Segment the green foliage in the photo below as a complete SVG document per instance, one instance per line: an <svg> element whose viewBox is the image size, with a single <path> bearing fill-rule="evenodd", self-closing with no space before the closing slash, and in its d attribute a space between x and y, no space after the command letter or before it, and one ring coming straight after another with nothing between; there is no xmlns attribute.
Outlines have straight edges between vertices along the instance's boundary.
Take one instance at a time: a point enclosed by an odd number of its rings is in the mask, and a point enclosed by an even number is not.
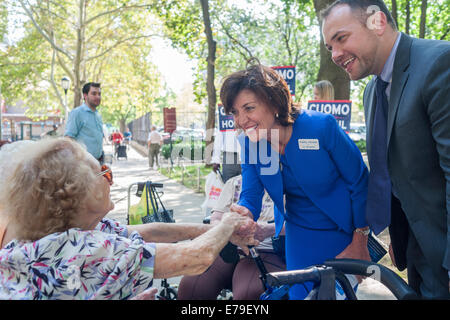
<svg viewBox="0 0 450 320"><path fill-rule="evenodd" d="M206 57L206 38L203 32L202 11L198 0L164 0L158 1L153 9L156 14L160 17L163 23L163 29L164 33L171 41L173 47L183 50L191 59L198 60L198 64L196 70L194 70L195 75L194 86L194 93L199 104L206 95L206 76L204 76L206 68L206 63L205 59L199 57Z"/></svg>
<svg viewBox="0 0 450 320"><path fill-rule="evenodd" d="M17 44L6 46L5 51L0 53L0 91L3 97L11 104L21 100L26 101L33 111L32 113L47 113L47 111L55 111L60 107L55 100L55 96L52 91L48 89L50 85L45 83L45 79L49 79L49 60L51 57L46 53L50 49L48 44L42 41L40 36L35 29L31 29Z"/></svg>
<svg viewBox="0 0 450 320"><path fill-rule="evenodd" d="M4 37L7 32L8 13L6 1L2 1L1 3L0 1L0 43L4 41Z"/></svg>
<svg viewBox="0 0 450 320"><path fill-rule="evenodd" d="M203 41L203 26L201 18L201 11L197 0L166 0L164 1L158 1L154 9L162 19L165 29L166 34L172 42L175 47L183 49L190 57L194 57L197 52L197 45L199 41Z"/></svg>
<svg viewBox="0 0 450 320"><path fill-rule="evenodd" d="M245 68L249 59L255 57L262 63L270 66L293 65L297 66L296 101L308 99L311 95L319 64L319 58L317 42L319 36L311 31L319 32L312 2L304 1L285 0L276 3L272 1L264 0L241 1L240 3L218 0L209 2L214 38L217 44L216 59L216 88L220 88L221 81L225 76L234 71ZM193 59L199 59L195 74L194 91L197 102L201 102L206 96L206 61L203 57L207 56L205 38L202 29L200 6L198 2L186 1L161 1L158 7L158 14L163 19L166 33L175 47L183 49ZM264 10L248 10L251 8L264 8Z"/></svg>
<svg viewBox="0 0 450 320"><path fill-rule="evenodd" d="M114 65L114 68L106 68L103 72L103 78L102 105L101 112L104 122L114 123L115 124L121 122L125 124L147 113L156 109L154 105L160 97L159 94L162 88L161 79L161 75L153 64L149 63L146 58L149 53L149 49L144 47L131 47L126 50L118 50L110 56L106 58L105 64L109 64Z"/></svg>
<svg viewBox="0 0 450 320"><path fill-rule="evenodd" d="M161 154L165 159L169 159L171 154L171 149L170 144L164 144L161 148Z"/></svg>
<svg viewBox="0 0 450 320"><path fill-rule="evenodd" d="M161 167L159 170L160 173L168 177L181 183L185 186L191 189L204 194L205 188L205 179L207 175L211 172L211 168L203 165L190 165L183 168L181 167L175 166L171 168ZM198 171L200 168L200 181L198 181ZM198 182L200 182L200 186L198 186Z"/></svg>
<svg viewBox="0 0 450 320"><path fill-rule="evenodd" d="M427 3L425 37L426 39L450 40L450 0L428 0ZM407 20L408 15L407 12L407 4L409 4L410 11L409 34L415 37L419 37L420 22L421 16L421 6L422 0L397 0L397 15L398 29L403 32L406 32ZM386 1L387 6L392 10L392 1Z"/></svg>
<svg viewBox="0 0 450 320"><path fill-rule="evenodd" d="M361 153L367 152L366 145L366 141L364 140L360 140L355 142L356 145L359 149Z"/></svg>
<svg viewBox="0 0 450 320"><path fill-rule="evenodd" d="M204 153L206 144L205 141L196 141L192 140L191 142L187 142L182 139L178 139L172 142L172 152L171 149L170 144L164 144L161 149L161 154L165 159L169 159L171 154L174 156L184 157L190 160L200 160L204 159ZM184 154L185 151L190 154L184 155Z"/></svg>

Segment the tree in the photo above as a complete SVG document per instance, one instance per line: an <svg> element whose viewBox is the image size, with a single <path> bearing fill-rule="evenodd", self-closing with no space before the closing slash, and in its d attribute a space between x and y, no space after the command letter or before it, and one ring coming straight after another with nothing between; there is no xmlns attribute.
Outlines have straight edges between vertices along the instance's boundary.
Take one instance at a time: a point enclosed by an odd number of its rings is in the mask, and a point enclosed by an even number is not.
<svg viewBox="0 0 450 320"><path fill-rule="evenodd" d="M397 9L397 1L395 0L391 0L391 13L394 21L397 26L398 26Z"/></svg>
<svg viewBox="0 0 450 320"><path fill-rule="evenodd" d="M195 1L187 0L166 0L158 3L155 10L162 20L165 28L165 34L169 37L174 47L182 49L191 59L198 59L198 64L194 86L197 103L201 103L205 96L204 92L206 91L207 100L206 143L206 150L212 151L213 135L215 124L215 113L217 101L217 93L215 87L216 45L213 34L214 33L211 21L209 2L206 0ZM205 161L210 164L212 152L205 152ZM206 77L204 77L203 70L206 70ZM205 60L198 58L207 56ZM202 19L198 19L201 15Z"/></svg>
<svg viewBox="0 0 450 320"><path fill-rule="evenodd" d="M51 47L52 52L51 64L51 68L55 73L51 74L49 81L57 96L60 97L57 80L65 73L72 81L74 97L73 102L74 107L80 104L82 99L81 88L84 83L91 79L99 78L102 62L106 57L122 45L136 46L145 44L138 41L152 36L145 26L146 9L150 8L152 4L141 4L141 1L114 1L94 2L87 0L66 1L62 0L30 2L26 0L18 0L20 7L42 39Z"/></svg>
<svg viewBox="0 0 450 320"><path fill-rule="evenodd" d="M448 0L437 0L430 2L426 0L391 0L390 3L391 7L390 9L394 19L400 31L415 37L432 39L449 40L450 24L450 9L448 4Z"/></svg>
<svg viewBox="0 0 450 320"><path fill-rule="evenodd" d="M8 18L7 20L8 14L7 3L5 2L0 2L0 44L4 41L4 37L7 31L7 26Z"/></svg>
<svg viewBox="0 0 450 320"><path fill-rule="evenodd" d="M425 37L426 19L427 4L427 0L422 0L421 3L421 9L420 24L419 38L423 38Z"/></svg>
<svg viewBox="0 0 450 320"><path fill-rule="evenodd" d="M33 107L28 111L28 115L39 114L45 114L49 112L56 112L58 108L52 101L58 101L53 90L49 90L50 86L47 80L51 77L51 62L52 58L51 51L47 44L41 41L40 35L33 29L25 34L19 43L10 45L7 38L3 51L0 49L0 92L9 105L19 100L29 101ZM60 101L62 107L64 104L62 98Z"/></svg>
<svg viewBox="0 0 450 320"><path fill-rule="evenodd" d="M147 113L157 111L158 99L163 92L161 80L161 76L156 67L145 58L149 56L150 48L144 47L130 47L125 50L117 50L112 54L108 55L102 62L104 66L100 67L101 78L108 79L104 86L102 83L102 104L106 108L101 108L103 120L110 123L117 123L123 133L127 123L142 116ZM114 68L106 67L113 64Z"/></svg>
<svg viewBox="0 0 450 320"><path fill-rule="evenodd" d="M318 35L314 35L311 31L316 31L315 11L311 3L291 0L284 0L279 3L265 0L257 2L253 1L247 3L262 9L260 13L248 10L244 7L228 6L222 6L216 10L215 19L219 22L217 28L220 32L217 37L220 44L218 49L219 55L217 61L218 75L224 75L246 67L246 62L253 58L257 58L261 63L270 66L295 65L297 74L295 99L298 103L306 97L310 97L317 73L319 64L319 53L317 43ZM269 17L265 12L271 12Z"/></svg>
<svg viewBox="0 0 450 320"><path fill-rule="evenodd" d="M216 49L216 43L213 37L210 17L208 0L200 0L203 15L204 31L206 36L208 49L207 64L207 75L206 84L208 99L208 110L206 126L206 150L212 150L212 145L214 141L213 135L215 124L215 113L217 101L217 95L214 82L215 80L215 71ZM212 153L206 152L206 162L209 164L211 160Z"/></svg>

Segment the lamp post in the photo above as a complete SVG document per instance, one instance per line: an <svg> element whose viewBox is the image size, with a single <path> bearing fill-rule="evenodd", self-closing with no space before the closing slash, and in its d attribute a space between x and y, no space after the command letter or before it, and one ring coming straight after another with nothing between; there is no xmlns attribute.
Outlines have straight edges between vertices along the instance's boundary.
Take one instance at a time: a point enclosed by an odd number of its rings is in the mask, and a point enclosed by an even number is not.
<svg viewBox="0 0 450 320"><path fill-rule="evenodd" d="M61 85L64 90L65 94L65 124L67 124L68 116L68 109L67 96L67 92L70 86L70 80L68 77L64 76L61 80Z"/></svg>

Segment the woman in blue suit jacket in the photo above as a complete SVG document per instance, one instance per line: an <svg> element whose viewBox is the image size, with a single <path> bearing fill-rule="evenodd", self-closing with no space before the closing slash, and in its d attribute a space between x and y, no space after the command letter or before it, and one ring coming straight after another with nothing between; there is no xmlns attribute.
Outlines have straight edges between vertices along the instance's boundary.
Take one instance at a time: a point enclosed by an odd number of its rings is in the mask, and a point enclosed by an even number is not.
<svg viewBox="0 0 450 320"><path fill-rule="evenodd" d="M226 78L222 86L220 97L226 111L234 115L235 125L245 132L238 137L242 148L241 157L243 181L239 204L233 207L234 211L251 215L257 221L261 208L261 201L265 188L275 203L276 237L285 227L286 239L286 261L288 270L301 269L334 258L348 258L370 260L367 248L368 229L365 217L368 172L358 148L338 125L333 116L313 111L301 111L294 108L291 96L286 83L273 69L258 64L232 74ZM289 293L291 299L304 299L313 286L309 284L293 286Z"/></svg>

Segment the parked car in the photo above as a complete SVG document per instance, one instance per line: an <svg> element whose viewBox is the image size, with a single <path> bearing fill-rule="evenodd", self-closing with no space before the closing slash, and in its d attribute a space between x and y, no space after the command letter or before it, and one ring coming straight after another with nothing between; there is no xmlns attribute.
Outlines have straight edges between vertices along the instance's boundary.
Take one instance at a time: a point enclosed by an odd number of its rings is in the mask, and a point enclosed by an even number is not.
<svg viewBox="0 0 450 320"><path fill-rule="evenodd" d="M200 129L194 129L182 127L177 127L177 130L174 131L172 135L172 141L183 141L185 142L193 140L196 141L201 141L204 139L204 135L202 130Z"/></svg>
<svg viewBox="0 0 450 320"><path fill-rule="evenodd" d="M163 143L165 144L169 144L170 142L170 134L168 132L164 132L164 127L160 127L158 128L157 129L157 130L161 135L163 139Z"/></svg>
<svg viewBox="0 0 450 320"><path fill-rule="evenodd" d="M350 129L348 134L351 139L356 142L359 141L364 140L365 142L366 138L366 128L364 123L351 123L350 125Z"/></svg>
<svg viewBox="0 0 450 320"><path fill-rule="evenodd" d="M194 129L182 127L178 127L172 134L172 142L176 143L177 142L183 142L181 141L187 142L192 140L196 141L200 141L204 140L205 136L204 130L202 129ZM164 144L169 144L170 142L170 134L166 132L164 132L164 127L163 129L162 127L158 129L159 133L162 135Z"/></svg>

